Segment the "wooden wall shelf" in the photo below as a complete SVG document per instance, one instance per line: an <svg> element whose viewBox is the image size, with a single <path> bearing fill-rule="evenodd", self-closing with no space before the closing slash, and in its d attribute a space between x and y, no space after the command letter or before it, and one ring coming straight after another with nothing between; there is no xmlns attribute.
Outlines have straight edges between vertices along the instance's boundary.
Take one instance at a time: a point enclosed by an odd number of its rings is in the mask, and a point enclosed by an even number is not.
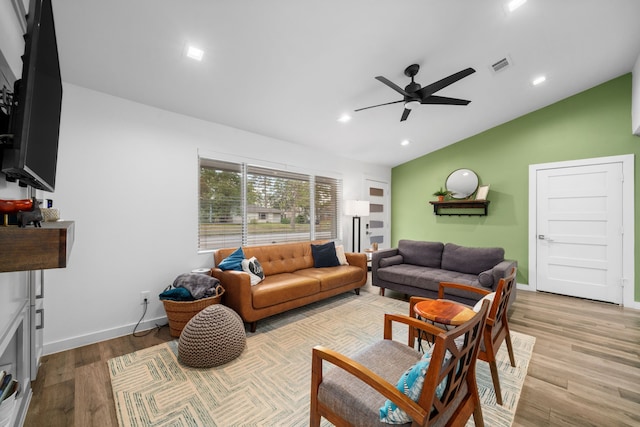
<svg viewBox="0 0 640 427"><path fill-rule="evenodd" d="M42 228L29 227L21 228L16 225L0 226L0 272L36 270L66 267L74 240L74 221L61 221L59 222L42 222Z"/></svg>
<svg viewBox="0 0 640 427"><path fill-rule="evenodd" d="M488 206L491 201L485 200L451 200L447 201L431 201L429 202L433 207L435 215L479 216L486 216L488 212ZM457 210L454 212L446 212L446 210ZM458 210L465 210L464 214ZM474 212L469 212L466 210L474 210Z"/></svg>

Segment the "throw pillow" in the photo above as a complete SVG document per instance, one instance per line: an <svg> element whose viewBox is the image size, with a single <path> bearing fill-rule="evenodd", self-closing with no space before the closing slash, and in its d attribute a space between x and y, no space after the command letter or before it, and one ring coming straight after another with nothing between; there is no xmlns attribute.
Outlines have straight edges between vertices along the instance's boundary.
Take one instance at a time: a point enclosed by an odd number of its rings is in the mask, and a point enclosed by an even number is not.
<svg viewBox="0 0 640 427"><path fill-rule="evenodd" d="M494 278L492 270L487 270L482 272L481 272L478 277L478 281L481 285L485 287L490 288L493 286L494 282Z"/></svg>
<svg viewBox="0 0 640 427"><path fill-rule="evenodd" d="M336 254L337 257L340 265L348 265L348 262L345 253L343 245L337 245L339 246L335 246Z"/></svg>
<svg viewBox="0 0 640 427"><path fill-rule="evenodd" d="M403 373L395 387L414 401L419 399L424 383L425 378L431 359L432 354L429 350L419 361ZM380 421L389 424L401 424L410 423L413 421L405 411L399 408L391 401L387 400L382 408L380 408ZM436 397L441 398L446 386L447 380L446 378L436 387ZM450 357L450 353L448 351L445 360L445 364Z"/></svg>
<svg viewBox="0 0 640 427"><path fill-rule="evenodd" d="M242 261L245 257L243 251L241 247L236 250L226 258L222 260L218 266L222 270L233 270L242 271L242 264L241 266Z"/></svg>
<svg viewBox="0 0 640 427"><path fill-rule="evenodd" d="M328 242L328 243L320 245L311 244L312 255L314 260L314 267L318 268L327 267L339 266L340 264L336 255L335 242Z"/></svg>
<svg viewBox="0 0 640 427"><path fill-rule="evenodd" d="M382 258L379 261L379 267L386 267L403 263L404 259L402 255L396 255L388 257Z"/></svg>
<svg viewBox="0 0 640 427"><path fill-rule="evenodd" d="M261 282L264 278L264 273L262 267L256 258L253 257L249 259L243 259L241 263L243 271L249 273L250 277L250 281L252 286L257 284Z"/></svg>
<svg viewBox="0 0 640 427"><path fill-rule="evenodd" d="M483 301L488 300L492 304L494 300L496 294L497 293L493 292L486 295L481 299L474 305L473 310L478 313L481 308ZM492 308L490 304L489 309Z"/></svg>

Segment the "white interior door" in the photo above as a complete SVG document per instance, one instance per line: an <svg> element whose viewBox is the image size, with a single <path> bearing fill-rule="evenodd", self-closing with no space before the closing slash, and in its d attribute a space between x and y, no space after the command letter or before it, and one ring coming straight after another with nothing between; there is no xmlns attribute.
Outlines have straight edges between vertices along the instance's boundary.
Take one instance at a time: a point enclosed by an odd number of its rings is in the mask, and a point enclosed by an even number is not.
<svg viewBox="0 0 640 427"><path fill-rule="evenodd" d="M622 163L609 163L539 170L536 175L537 227L536 233L537 265L537 289L561 294L617 303L622 303Z"/></svg>
<svg viewBox="0 0 640 427"><path fill-rule="evenodd" d="M370 206L370 214L365 223L365 227L366 243L367 247L371 247L373 243L377 243L379 249L390 248L390 210L389 185L385 182L370 180L366 180L368 198Z"/></svg>

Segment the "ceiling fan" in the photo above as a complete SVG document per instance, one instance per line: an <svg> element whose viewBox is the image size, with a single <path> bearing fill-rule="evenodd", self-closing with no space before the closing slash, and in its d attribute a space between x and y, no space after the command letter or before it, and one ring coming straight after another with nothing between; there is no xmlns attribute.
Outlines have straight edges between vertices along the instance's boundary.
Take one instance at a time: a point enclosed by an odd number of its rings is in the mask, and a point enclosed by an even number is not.
<svg viewBox="0 0 640 427"><path fill-rule="evenodd" d="M411 83L407 85L404 89L382 76L374 77L378 80L402 95L404 99L362 108L355 110L356 112L381 106L405 102L405 107L400 121L405 121L413 108L420 104L464 105L468 105L471 101L462 99L438 96L433 95L433 94L450 85L475 72L474 68L467 68L424 87L414 81L414 77L418 72L421 67L417 64L412 64L405 69L404 74L411 78Z"/></svg>

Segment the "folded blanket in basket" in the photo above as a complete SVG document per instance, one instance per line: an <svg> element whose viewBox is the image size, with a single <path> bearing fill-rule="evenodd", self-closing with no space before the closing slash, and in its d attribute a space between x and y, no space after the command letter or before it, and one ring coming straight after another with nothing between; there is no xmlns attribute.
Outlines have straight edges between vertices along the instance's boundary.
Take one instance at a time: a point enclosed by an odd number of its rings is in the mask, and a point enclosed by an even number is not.
<svg viewBox="0 0 640 427"><path fill-rule="evenodd" d="M185 288L174 288L170 287L158 295L160 300L185 301L194 301L194 299L190 292Z"/></svg>
<svg viewBox="0 0 640 427"><path fill-rule="evenodd" d="M204 274L190 273L180 274L174 281L173 284L173 288L184 288L188 290L195 300L208 297L216 295L216 289L220 284L218 279Z"/></svg>

